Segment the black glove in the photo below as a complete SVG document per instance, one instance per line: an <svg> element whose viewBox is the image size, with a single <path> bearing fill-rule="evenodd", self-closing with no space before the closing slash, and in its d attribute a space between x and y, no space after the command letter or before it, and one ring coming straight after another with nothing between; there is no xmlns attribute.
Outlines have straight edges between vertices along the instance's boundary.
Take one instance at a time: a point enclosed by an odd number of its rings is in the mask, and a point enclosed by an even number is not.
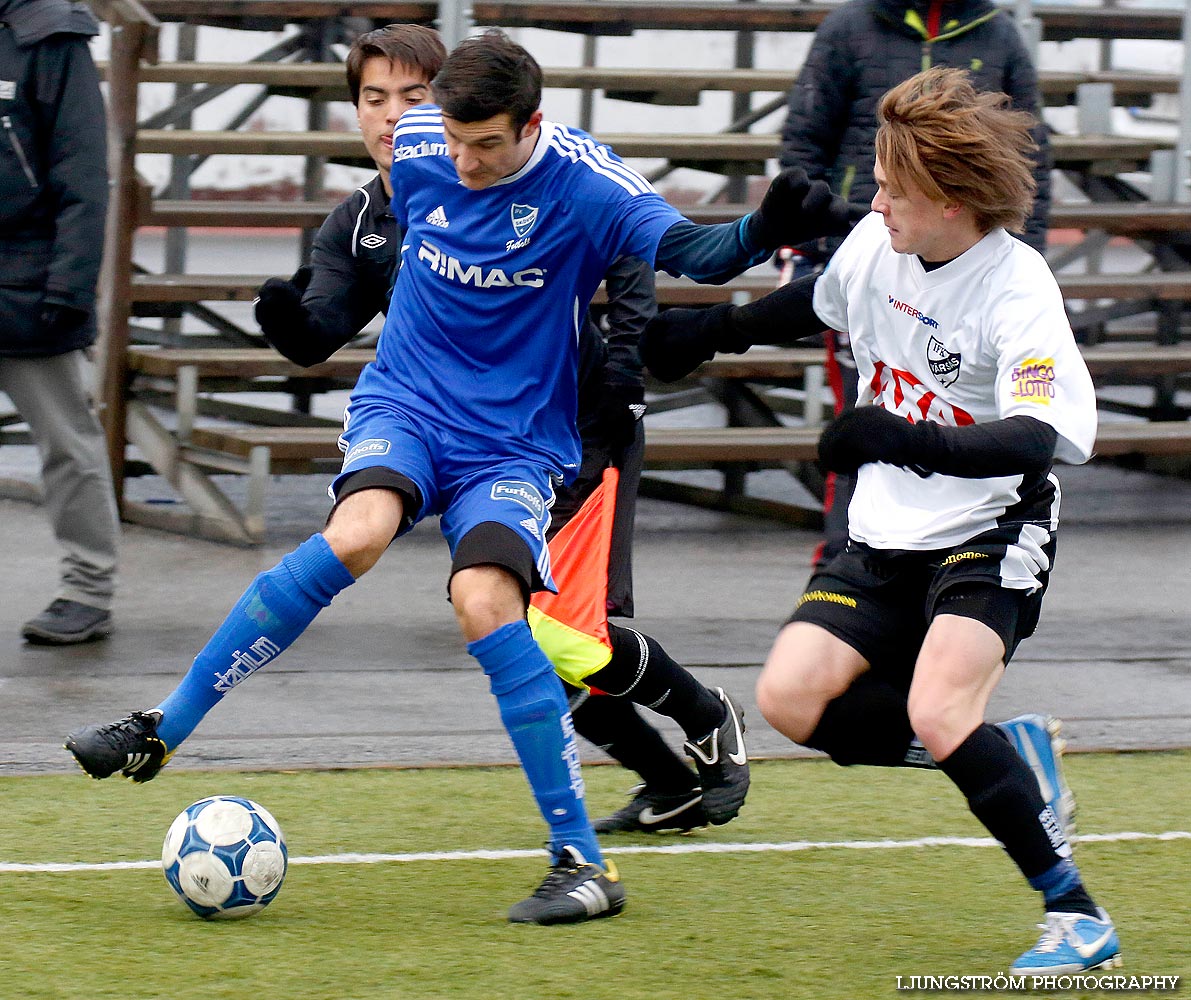
<svg viewBox="0 0 1191 1000"><path fill-rule="evenodd" d="M771 183L758 209L751 214L747 223L749 236L753 243L762 249L775 250L783 246L796 246L824 236L846 235L858 219L857 210L846 201L834 195L824 180L811 181L802 168L787 168L777 175Z"/></svg>
<svg viewBox="0 0 1191 1000"><path fill-rule="evenodd" d="M855 473L863 464L884 462L909 468L923 476L931 473L917 464L921 456L919 425L912 424L906 419L875 405L866 405L841 414L825 428L818 442L819 463L825 470L846 474Z"/></svg>
<svg viewBox="0 0 1191 1000"><path fill-rule="evenodd" d="M87 321L90 312L63 304L46 301L43 305L40 317L40 325L43 335L49 338L59 338L68 336L73 333Z"/></svg>
<svg viewBox="0 0 1191 1000"><path fill-rule="evenodd" d="M643 364L661 382L673 382L687 375L718 352L741 353L752 344L736 331L733 321L735 306L729 303L720 303L703 309L672 308L661 311L647 323L640 338L639 351Z"/></svg>
<svg viewBox="0 0 1191 1000"><path fill-rule="evenodd" d="M633 442L636 434L636 425L645 412L643 387L617 384L607 384L594 405L594 416L597 424L609 443L615 448L625 448Z"/></svg>
<svg viewBox="0 0 1191 1000"><path fill-rule="evenodd" d="M336 348L327 351L326 338L321 338L301 304L303 294L311 281L312 272L310 266L301 266L290 279L270 278L260 288L254 304L254 315L267 342L287 359L303 367L308 367L325 361Z"/></svg>

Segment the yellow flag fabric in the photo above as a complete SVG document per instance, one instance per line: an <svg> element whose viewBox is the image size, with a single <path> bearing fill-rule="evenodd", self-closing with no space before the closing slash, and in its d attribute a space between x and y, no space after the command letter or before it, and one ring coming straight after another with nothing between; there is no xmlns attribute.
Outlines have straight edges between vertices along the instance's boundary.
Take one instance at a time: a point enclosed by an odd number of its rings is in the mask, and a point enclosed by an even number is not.
<svg viewBox="0 0 1191 1000"><path fill-rule="evenodd" d="M612 656L607 617L607 585L612 531L619 472L610 466L605 471L601 482L572 518L549 543L552 573L558 592L554 594L545 591L534 594L528 612L528 620L534 636L561 678L574 686L588 688L584 679L604 667Z"/></svg>

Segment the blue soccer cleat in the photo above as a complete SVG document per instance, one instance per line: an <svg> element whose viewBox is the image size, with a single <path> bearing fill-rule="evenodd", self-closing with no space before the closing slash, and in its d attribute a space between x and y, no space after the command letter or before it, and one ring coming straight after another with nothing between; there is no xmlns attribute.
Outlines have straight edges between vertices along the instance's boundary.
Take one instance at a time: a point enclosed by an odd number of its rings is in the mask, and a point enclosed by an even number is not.
<svg viewBox="0 0 1191 1000"><path fill-rule="evenodd" d="M1069 844L1075 833L1076 804L1074 795L1064 778L1062 756L1066 743L1061 737L1061 722L1056 718L1039 714L1027 714L997 724L998 728L1007 735L1019 754L1030 766L1036 777L1042 797L1050 808Z"/></svg>
<svg viewBox="0 0 1191 1000"><path fill-rule="evenodd" d="M1045 915L1046 923L1041 925L1043 932L1037 944L1018 958L1010 970L1010 974L1023 975L1067 974L1084 972L1096 969L1110 969L1122 966L1119 939L1111 919L1100 907L1096 918L1081 913L1049 912Z"/></svg>

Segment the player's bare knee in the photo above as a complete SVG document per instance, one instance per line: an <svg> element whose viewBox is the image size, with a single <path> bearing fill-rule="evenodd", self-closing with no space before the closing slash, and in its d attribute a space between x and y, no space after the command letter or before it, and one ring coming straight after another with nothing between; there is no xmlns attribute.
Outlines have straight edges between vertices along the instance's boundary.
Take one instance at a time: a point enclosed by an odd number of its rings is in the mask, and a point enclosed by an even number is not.
<svg viewBox="0 0 1191 1000"><path fill-rule="evenodd" d="M757 682L756 695L759 709L770 724L797 742L803 742L811 735L826 705L833 699L843 694L867 665L861 656L825 629L810 623L795 621L786 625L779 635Z"/></svg>
<svg viewBox="0 0 1191 1000"><path fill-rule="evenodd" d="M521 582L503 566L483 564L459 569L451 578L449 590L454 611L464 637L469 642L477 641L503 626L524 618L526 608Z"/></svg>
<svg viewBox="0 0 1191 1000"><path fill-rule="evenodd" d="M936 760L946 759L971 733L980 722L972 707L953 699L949 700L936 696L916 697L912 691L907 707L912 730L922 744Z"/></svg>
<svg viewBox="0 0 1191 1000"><path fill-rule="evenodd" d="M352 575L357 579L374 566L393 539L401 522L402 502L398 494L385 490L369 490L346 497L334 510L323 533L332 550Z"/></svg>
<svg viewBox="0 0 1191 1000"><path fill-rule="evenodd" d="M830 697L825 688L825 679L816 664L805 661L778 659L771 655L757 681L755 695L759 710L769 724L795 742L802 743L811 735Z"/></svg>

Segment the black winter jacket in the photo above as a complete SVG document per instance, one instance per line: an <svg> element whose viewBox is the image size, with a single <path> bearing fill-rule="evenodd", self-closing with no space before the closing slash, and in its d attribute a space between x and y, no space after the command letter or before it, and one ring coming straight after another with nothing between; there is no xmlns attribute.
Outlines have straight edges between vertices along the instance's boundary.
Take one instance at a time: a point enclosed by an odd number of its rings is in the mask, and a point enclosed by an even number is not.
<svg viewBox="0 0 1191 1000"><path fill-rule="evenodd" d="M0 0L0 356L50 356L87 346L95 340L94 301L102 253L107 195L105 117L97 72L86 41L98 32L98 22L84 4L58 0ZM87 321L50 340L39 323L44 305L64 305L88 314Z"/></svg>
<svg viewBox="0 0 1191 1000"><path fill-rule="evenodd" d="M868 204L877 191L873 175L877 105L886 91L926 68L942 66L968 69L978 90L1006 92L1015 107L1039 116L1041 107L1035 69L1012 17L986 0L852 0L827 16L816 32L808 57L790 94L788 115L782 134L781 166L800 166L813 178L825 178L836 192L856 204ZM1050 202L1050 156L1045 127L1040 124L1033 136L1040 147L1035 173L1038 188L1033 211L1022 239L1040 251L1044 249ZM937 32L930 38L931 8L937 8Z"/></svg>

